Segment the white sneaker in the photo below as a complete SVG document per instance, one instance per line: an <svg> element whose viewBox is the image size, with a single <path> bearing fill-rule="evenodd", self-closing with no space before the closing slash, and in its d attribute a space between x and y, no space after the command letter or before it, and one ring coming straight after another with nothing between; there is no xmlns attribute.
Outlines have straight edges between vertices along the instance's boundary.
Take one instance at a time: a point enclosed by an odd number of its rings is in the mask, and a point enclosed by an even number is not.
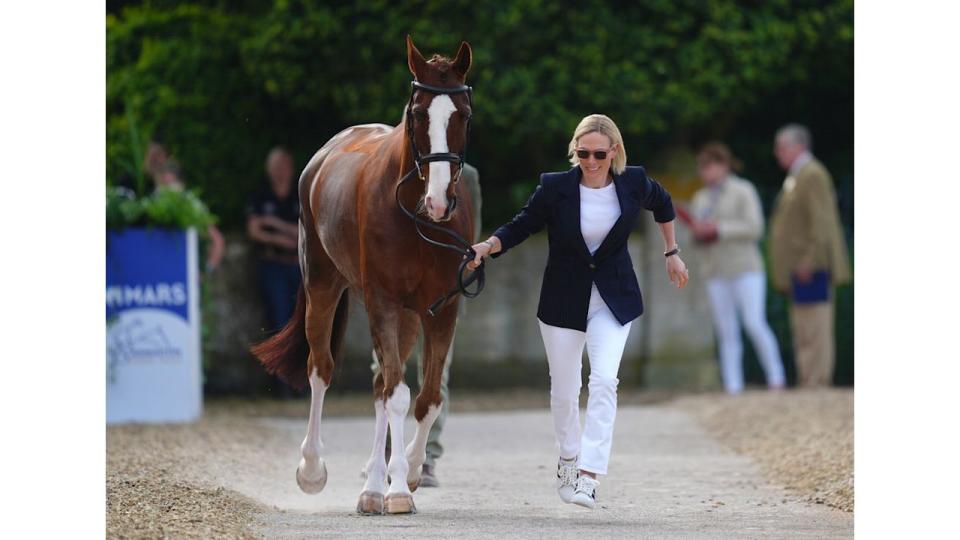
<svg viewBox="0 0 960 540"><path fill-rule="evenodd" d="M574 494L579 472L578 461L578 457L571 460L565 460L561 458L558 462L557 479L557 490L560 497L566 503L570 503Z"/></svg>
<svg viewBox="0 0 960 540"><path fill-rule="evenodd" d="M600 483L596 479L583 475L578 478L575 491L570 502L592 509L595 505L595 494L596 486Z"/></svg>

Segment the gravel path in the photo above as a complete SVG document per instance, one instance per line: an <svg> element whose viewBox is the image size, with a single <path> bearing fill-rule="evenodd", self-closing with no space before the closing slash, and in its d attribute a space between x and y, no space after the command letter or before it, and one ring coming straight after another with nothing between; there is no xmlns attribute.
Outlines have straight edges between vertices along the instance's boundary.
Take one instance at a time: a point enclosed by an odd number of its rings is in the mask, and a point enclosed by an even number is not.
<svg viewBox="0 0 960 540"><path fill-rule="evenodd" d="M854 390L836 388L773 393L764 391L750 392L737 396L708 395L685 397L675 402L681 409L693 413L710 434L734 450L749 455L758 462L765 473L808 501L852 512L854 507Z"/></svg>
<svg viewBox="0 0 960 540"><path fill-rule="evenodd" d="M362 485L358 472L369 454L373 425L372 416L328 416L322 426L329 480L323 493L311 496L300 493L293 479L306 421L288 416L283 405L264 416L213 407L201 422L188 426L132 426L107 429L108 537L230 537L305 538L326 537L475 538L499 536L513 538L565 538L591 534L610 537L691 538L847 538L853 535L853 514L803 502L802 496L766 479L754 460L717 442L697 421L699 400L722 401L726 396L699 396L688 402L622 406L619 412L610 472L598 488L599 506L594 512L561 503L553 490L555 453L548 410L451 413L444 438L448 448L437 469L443 487L416 491L417 516L358 517L353 511Z"/></svg>

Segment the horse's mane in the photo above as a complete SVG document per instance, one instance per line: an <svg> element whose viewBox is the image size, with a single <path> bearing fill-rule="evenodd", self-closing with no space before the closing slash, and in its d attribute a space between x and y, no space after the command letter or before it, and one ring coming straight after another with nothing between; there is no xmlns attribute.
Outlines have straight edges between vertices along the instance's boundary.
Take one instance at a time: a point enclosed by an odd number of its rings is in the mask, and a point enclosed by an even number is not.
<svg viewBox="0 0 960 540"><path fill-rule="evenodd" d="M449 73L450 73L453 66L453 60L448 57L439 54L435 54L426 62L438 71L442 82L446 82Z"/></svg>
<svg viewBox="0 0 960 540"><path fill-rule="evenodd" d="M441 55L436 53L426 62L431 63L436 63L440 65L448 69L452 64L452 59L446 56Z"/></svg>

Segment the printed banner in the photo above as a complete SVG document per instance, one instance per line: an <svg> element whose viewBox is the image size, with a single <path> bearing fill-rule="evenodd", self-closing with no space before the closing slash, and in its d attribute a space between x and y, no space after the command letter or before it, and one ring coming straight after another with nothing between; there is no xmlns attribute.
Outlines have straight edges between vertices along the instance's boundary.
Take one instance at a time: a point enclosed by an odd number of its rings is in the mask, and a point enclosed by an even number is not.
<svg viewBox="0 0 960 540"><path fill-rule="evenodd" d="M202 411L201 363L197 247L196 230L128 229L122 232L107 233L106 272L107 353L106 358L107 422L182 422L197 419Z"/></svg>

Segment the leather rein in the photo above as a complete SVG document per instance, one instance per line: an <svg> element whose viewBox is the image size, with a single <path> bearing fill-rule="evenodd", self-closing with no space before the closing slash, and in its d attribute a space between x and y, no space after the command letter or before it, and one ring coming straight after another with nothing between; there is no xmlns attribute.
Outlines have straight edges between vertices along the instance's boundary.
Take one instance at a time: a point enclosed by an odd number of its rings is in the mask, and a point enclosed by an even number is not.
<svg viewBox="0 0 960 540"><path fill-rule="evenodd" d="M467 298L475 298L485 288L484 261L468 276L464 278L464 272L467 268L467 264L475 258L476 254L471 244L455 231L426 220L404 207L400 200L400 188L415 175L422 181L426 180L422 171L423 164L442 161L459 164L459 170L452 182L457 183L462 175L465 162L465 152L469 136L471 115L467 120L467 139L461 152L457 153L450 152L421 155L416 144L413 129L413 121L411 108L415 91L420 90L440 95L447 95L465 93L472 107L472 88L466 85L450 88L437 87L420 83L414 80L411 84L411 91L406 110L406 131L416 166L405 174L397 185L395 194L398 207L412 220L419 236L430 244L457 252L465 257L459 266L457 276L457 286L439 298L427 308L427 313L433 317L458 293ZM426 236L422 227L450 236L454 244L434 240ZM453 196L447 213L452 214L457 204L457 197ZM476 289L472 291L467 288L476 281Z"/></svg>

